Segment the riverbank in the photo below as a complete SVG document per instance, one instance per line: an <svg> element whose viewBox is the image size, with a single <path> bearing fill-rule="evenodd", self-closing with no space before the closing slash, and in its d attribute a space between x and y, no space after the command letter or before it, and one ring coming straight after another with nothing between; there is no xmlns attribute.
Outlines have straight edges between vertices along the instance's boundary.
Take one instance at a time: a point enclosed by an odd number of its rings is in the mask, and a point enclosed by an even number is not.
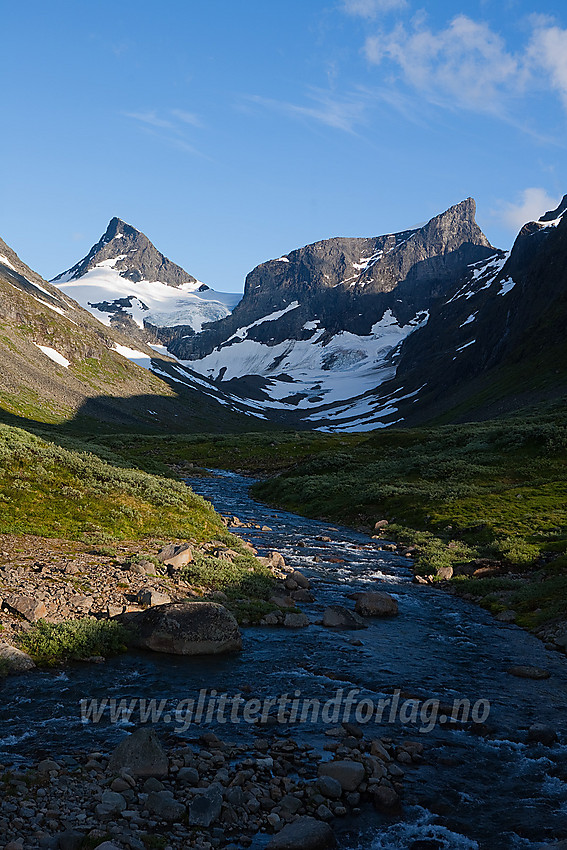
<svg viewBox="0 0 567 850"><path fill-rule="evenodd" d="M335 846L335 826L344 820L351 823L365 809L371 808L390 816L400 813L405 774L423 764L424 743L407 739L399 741L364 736L362 728L354 724L332 728L323 751L289 737L278 737L264 724L259 724L253 746L225 741L210 732L191 740L170 741L164 748L153 730L145 726L123 739L114 752L71 752L66 757L44 758L28 769L8 770L0 766L0 834L10 838L5 850L56 850L60 848L95 848L111 841L114 847L147 850L154 848L247 848L261 835L267 836L271 850L321 850Z"/></svg>

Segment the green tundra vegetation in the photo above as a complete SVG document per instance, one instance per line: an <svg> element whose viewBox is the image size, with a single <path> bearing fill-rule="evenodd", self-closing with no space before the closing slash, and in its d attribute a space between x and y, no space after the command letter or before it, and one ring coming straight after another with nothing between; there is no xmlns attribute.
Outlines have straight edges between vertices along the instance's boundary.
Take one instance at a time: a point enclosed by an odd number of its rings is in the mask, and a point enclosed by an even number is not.
<svg viewBox="0 0 567 850"><path fill-rule="evenodd" d="M240 553L234 565L206 555L192 563L188 581L226 593L237 615L253 620L269 607L270 576L257 564L251 575L251 557L208 504L178 480L182 476L205 473L204 468L215 467L245 472L260 478L251 489L256 499L306 515L373 530L376 520L388 519L384 538L415 547L415 570L435 577L442 567L458 568L484 558L501 566L500 574L485 578L456 575L450 582L456 592L472 594L495 612L508 608L517 611L519 624L534 628L567 613L567 409L563 403L546 409L484 422L377 431L358 435L279 431L242 434L128 434L115 431L73 434L55 427L36 436L20 429L0 425L0 531L79 539L91 537L112 545L113 540L171 539L222 540Z"/></svg>
<svg viewBox="0 0 567 850"><path fill-rule="evenodd" d="M256 498L308 515L372 528L377 520L388 519L384 536L415 547L417 572L436 575L443 566L459 567L481 558L499 562L508 575L480 579L457 575L450 582L458 592L479 596L494 613L507 608L517 611L519 623L531 628L567 614L567 415L563 405L548 412L486 422L428 428L376 432L349 450L326 451L252 487Z"/></svg>
<svg viewBox="0 0 567 850"><path fill-rule="evenodd" d="M125 651L128 636L125 628L117 622L108 620L98 620L88 617L77 620L69 620L58 623L51 623L40 621L27 630L20 633L19 640L19 647L30 655L38 666L51 666L62 661L70 661L86 659L95 656L107 657Z"/></svg>

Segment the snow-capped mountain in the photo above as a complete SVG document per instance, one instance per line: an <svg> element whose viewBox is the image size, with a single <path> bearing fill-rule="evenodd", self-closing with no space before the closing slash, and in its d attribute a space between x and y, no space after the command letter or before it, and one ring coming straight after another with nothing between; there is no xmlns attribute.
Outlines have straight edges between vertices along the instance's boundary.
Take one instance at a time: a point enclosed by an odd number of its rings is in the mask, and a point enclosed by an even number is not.
<svg viewBox="0 0 567 850"><path fill-rule="evenodd" d="M244 296L231 313L196 330L199 324L192 312L193 327L179 323L169 298L210 296L215 304L216 295L158 252L143 235L116 219L86 259L57 280L62 292L33 274L6 247L0 259L0 284L14 285L14 274L29 303L25 312L9 288L2 310L19 326L37 326L30 351L52 362L52 367L82 380L92 342L83 350L85 312L68 296L77 292L93 314L106 319L107 329L88 315L89 328L112 354L144 366L150 384L155 378L176 401L170 408L154 399L159 385L152 386L151 406L141 397L143 415L166 417L172 427L181 426L189 401L191 422L198 418L201 430L227 427L232 421L240 430L244 413L251 431L265 419L293 427L340 431L366 431L398 423L415 424L443 416L449 421L494 415L567 392L567 195L557 209L524 226L509 253L492 247L474 221L475 203L469 198L417 229L371 238L337 238L311 244L258 266L247 276ZM61 331L53 323L63 316L82 330ZM15 346L23 351L28 343L18 339ZM143 335L155 335L149 346ZM162 325L156 323L162 305ZM45 386L34 377L33 386Z"/></svg>
<svg viewBox="0 0 567 850"><path fill-rule="evenodd" d="M113 218L104 234L85 257L70 269L55 278L51 281L106 325L112 325L133 333L140 328L146 332L134 334L138 338L167 341L174 335L190 335L200 330L204 324L227 316L242 296L238 293L224 293L214 291L160 253L143 233L117 218Z"/></svg>
<svg viewBox="0 0 567 850"><path fill-rule="evenodd" d="M427 323L431 306L446 295L471 263L481 263L496 252L474 221L475 203L469 198L428 222L423 228L369 238L336 238L312 244L258 266L247 276L244 296L231 315L207 327L200 334L172 340L168 350L223 391L245 402L248 409L259 414L313 427L341 427L344 413L350 421L359 416L362 429L375 417L366 395L394 377L404 341Z"/></svg>

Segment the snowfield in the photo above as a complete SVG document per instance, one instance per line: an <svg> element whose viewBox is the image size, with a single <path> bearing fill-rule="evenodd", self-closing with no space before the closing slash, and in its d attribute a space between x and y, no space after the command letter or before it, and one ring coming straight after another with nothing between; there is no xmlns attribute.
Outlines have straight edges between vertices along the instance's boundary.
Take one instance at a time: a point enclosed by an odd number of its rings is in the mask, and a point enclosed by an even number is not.
<svg viewBox="0 0 567 850"><path fill-rule="evenodd" d="M344 331L336 334L330 341L321 342L327 332L314 322L305 324L314 325L311 338L307 340L288 340L272 346L246 338L247 328L241 329L223 345L202 359L182 362L186 367L223 386L224 382L248 375L257 375L267 379L268 400L248 399L244 402L253 412L268 409L291 410L307 410L319 408L323 405L341 405L348 401L348 408L331 413L337 418L337 429L344 428L344 421L363 416L375 417L378 405L376 399L358 399L395 375L396 365L392 355L409 334L427 323L428 312L419 313L407 325L400 325L391 310L387 310L381 319L373 325L369 335L363 336ZM330 414L324 412L312 414L314 419L325 419ZM378 425L360 421L358 430ZM394 408L390 403L381 413L388 416ZM273 314L254 323L254 327L273 318ZM281 314L296 307L294 302Z"/></svg>
<svg viewBox="0 0 567 850"><path fill-rule="evenodd" d="M223 293L210 290L199 292L200 282L173 287L163 283L146 281L134 282L121 275L114 267L118 258L102 261L80 278L71 281L63 277L57 280L57 287L80 304L105 325L109 326L113 313L94 305L111 304L119 299L127 299L131 305L122 307L123 311L131 316L139 327L143 328L145 322L158 327L171 327L185 324L198 333L204 324L227 316L242 297L241 293Z"/></svg>

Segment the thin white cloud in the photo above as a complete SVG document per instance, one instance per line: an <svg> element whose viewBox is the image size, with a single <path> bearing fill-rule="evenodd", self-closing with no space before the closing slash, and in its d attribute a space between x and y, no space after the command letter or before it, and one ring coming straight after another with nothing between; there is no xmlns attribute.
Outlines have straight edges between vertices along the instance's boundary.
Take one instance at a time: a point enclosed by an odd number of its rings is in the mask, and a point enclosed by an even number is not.
<svg viewBox="0 0 567 850"><path fill-rule="evenodd" d="M515 100L532 91L557 91L567 110L567 29L562 29L547 16L533 16L529 19L531 35L528 41L516 51L511 50L504 39L485 22L475 20L463 14L456 15L445 27L435 31L426 25L424 13L415 16L408 28L400 23L389 32L381 31L367 38L363 49L371 65L394 68L395 76L392 85L400 80L431 103L447 107L457 107L498 114L505 119Z"/></svg>
<svg viewBox="0 0 567 850"><path fill-rule="evenodd" d="M125 116L133 119L143 124L146 124L154 127L171 129L175 125L171 121L158 116L155 111L148 111L144 112L125 112Z"/></svg>
<svg viewBox="0 0 567 850"><path fill-rule="evenodd" d="M122 113L127 117L136 121L140 131L153 136L157 139L188 154L209 158L198 150L187 137L188 125L196 128L204 126L197 114L180 109L171 109L160 115L154 110L149 110L137 112L128 112Z"/></svg>
<svg viewBox="0 0 567 850"><path fill-rule="evenodd" d="M343 0L342 6L343 10L348 14L365 18L375 18L380 14L385 13L403 8L407 6L407 0Z"/></svg>
<svg viewBox="0 0 567 850"><path fill-rule="evenodd" d="M521 192L516 202L502 202L492 215L500 217L506 226L516 232L527 222L537 220L546 212L557 208L560 198L549 195L545 189L536 187L526 189Z"/></svg>
<svg viewBox="0 0 567 850"><path fill-rule="evenodd" d="M199 128L203 127L203 123L199 117L199 116L194 113L179 109L174 109L170 111L172 115L183 123L191 125Z"/></svg>
<svg viewBox="0 0 567 850"><path fill-rule="evenodd" d="M367 98L363 90L342 96L335 93L315 88L311 88L308 92L308 97L312 105L297 104L254 95L246 96L244 100L248 103L252 103L281 113L290 117L312 121L350 133L355 133L358 126L364 123Z"/></svg>
<svg viewBox="0 0 567 850"><path fill-rule="evenodd" d="M567 107L567 29L561 29L556 26L548 26L542 25L537 28L532 37L528 52L529 59L538 67L547 73L551 84L559 93L566 109Z"/></svg>

